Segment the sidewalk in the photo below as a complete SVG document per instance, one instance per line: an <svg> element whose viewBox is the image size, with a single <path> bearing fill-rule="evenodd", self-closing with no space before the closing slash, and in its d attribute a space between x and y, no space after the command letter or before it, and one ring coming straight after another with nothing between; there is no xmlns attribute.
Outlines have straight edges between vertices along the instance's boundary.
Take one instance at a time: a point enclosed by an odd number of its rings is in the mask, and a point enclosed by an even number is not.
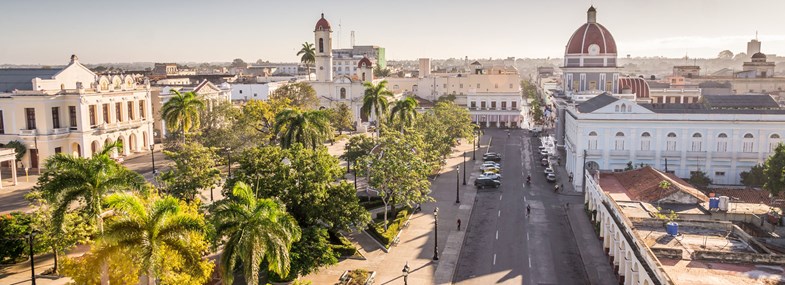
<svg viewBox="0 0 785 285"><path fill-rule="evenodd" d="M377 242L364 232L355 232L347 236L359 249L367 260L347 259L299 279L311 281L315 284L335 284L342 273L347 270L362 269L376 272L375 284L403 284L402 269L407 262L410 269L408 280L409 284L451 284L463 241L465 231L456 231L456 221L461 218L464 229L468 224L476 192L471 182L477 174L476 168L482 160L471 161L472 143L463 141L448 158L439 176L432 181L432 196L436 201L422 205L422 210L411 217L410 225L401 232L399 244L390 248L389 253L385 253ZM464 151L468 152L466 163L467 167L467 185L459 184L461 204L456 204L456 176L455 167L463 163L462 155ZM438 237L439 261L433 261L434 237L434 208L439 206L438 218L439 222ZM462 183L463 174L461 169L459 176Z"/></svg>
<svg viewBox="0 0 785 285"><path fill-rule="evenodd" d="M606 285L618 284L617 278L609 264L608 258L605 254L601 243L596 234L593 226L589 218L586 214L582 204L570 204L567 210L568 218L569 223L575 237L579 250L590 284L596 285L601 284Z"/></svg>

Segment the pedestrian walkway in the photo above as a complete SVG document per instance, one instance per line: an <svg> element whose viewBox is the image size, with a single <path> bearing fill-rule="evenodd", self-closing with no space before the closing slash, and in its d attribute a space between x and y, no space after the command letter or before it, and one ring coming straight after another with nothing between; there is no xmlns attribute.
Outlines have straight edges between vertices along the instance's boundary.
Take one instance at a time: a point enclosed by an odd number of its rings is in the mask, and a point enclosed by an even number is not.
<svg viewBox="0 0 785 285"><path fill-rule="evenodd" d="M472 144L468 142L462 142L449 157L439 176L432 181L432 196L436 201L422 205L422 211L412 215L409 226L401 232L398 245L390 248L388 253L384 252L379 244L364 232L355 232L347 236L359 249L366 259L362 260L352 259L342 260L337 264L323 268L318 272L300 278L318 284L335 284L340 276L347 270L362 269L376 272L375 284L403 284L402 269L407 262L410 269L408 280L409 284L451 284L461 248L463 244L465 229L457 230L457 220L461 219L464 228L468 225L476 191L472 185L470 177L478 175L475 169L482 163L481 159L474 161L471 156ZM434 261L434 210L438 205L438 261ZM467 185L462 185L463 169L456 173L456 166L462 166L464 151L468 152L466 163L467 169ZM456 195L459 195L461 203L456 203ZM459 193L456 193L456 183L458 188ZM460 178L456 181L456 175Z"/></svg>
<svg viewBox="0 0 785 285"><path fill-rule="evenodd" d="M618 284L616 276L613 271L599 239L589 218L586 213L582 204L570 204L567 210L568 220L579 248L580 255L591 285Z"/></svg>

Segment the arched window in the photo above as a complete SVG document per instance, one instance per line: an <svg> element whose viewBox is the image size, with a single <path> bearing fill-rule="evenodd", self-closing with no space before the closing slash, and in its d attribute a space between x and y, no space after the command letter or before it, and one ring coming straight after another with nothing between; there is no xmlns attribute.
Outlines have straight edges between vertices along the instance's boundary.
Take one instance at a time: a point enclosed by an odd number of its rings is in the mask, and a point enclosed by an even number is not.
<svg viewBox="0 0 785 285"><path fill-rule="evenodd" d="M699 133L694 133L692 136L693 139L691 143L691 151L696 152L698 152L702 151L702 135Z"/></svg>
<svg viewBox="0 0 785 285"><path fill-rule="evenodd" d="M617 151L625 150L625 146L624 144L625 142L624 137L624 133L622 132L618 132L615 134L616 140L615 138L614 150L619 150Z"/></svg>
<svg viewBox="0 0 785 285"><path fill-rule="evenodd" d="M645 132L641 134L642 139L641 140L640 150L644 151L648 151L652 149L650 149L651 141L651 137L650 133L646 132Z"/></svg>
<svg viewBox="0 0 785 285"><path fill-rule="evenodd" d="M619 112L620 108L619 110L619 105L616 105L615 108L615 112Z"/></svg>
<svg viewBox="0 0 785 285"><path fill-rule="evenodd" d="M632 110L632 105L628 105L627 108L627 112L631 112L632 111L631 108Z"/></svg>
<svg viewBox="0 0 785 285"><path fill-rule="evenodd" d="M345 88L341 88L340 91L340 99L346 99L346 90Z"/></svg>
<svg viewBox="0 0 785 285"><path fill-rule="evenodd" d="M754 136L750 133L748 133L744 135L743 143L743 147L742 151L745 152L753 152L754 150Z"/></svg>
<svg viewBox="0 0 785 285"><path fill-rule="evenodd" d="M621 107L621 112L625 112L627 109L626 104L622 104Z"/></svg>
<svg viewBox="0 0 785 285"><path fill-rule="evenodd" d="M773 134L769 136L771 137L769 138L774 139L778 139L781 137L777 134Z"/></svg>
<svg viewBox="0 0 785 285"><path fill-rule="evenodd" d="M780 135L778 134L771 134L769 140L769 151L774 151L779 144L781 143L780 140Z"/></svg>
<svg viewBox="0 0 785 285"><path fill-rule="evenodd" d="M597 148L597 133L593 131L589 133L588 148L588 149L592 150L596 150Z"/></svg>
<svg viewBox="0 0 785 285"><path fill-rule="evenodd" d="M676 139L677 137L675 133L672 132L667 134L666 149L666 151L676 151L676 148L677 144Z"/></svg>
<svg viewBox="0 0 785 285"><path fill-rule="evenodd" d="M727 143L728 145L727 138L728 138L727 134L723 133L718 134L717 147L716 151L719 152L727 152Z"/></svg>
<svg viewBox="0 0 785 285"><path fill-rule="evenodd" d="M362 74L362 81L366 81L366 74L364 71Z"/></svg>
<svg viewBox="0 0 785 285"><path fill-rule="evenodd" d="M318 42L319 48L319 52L322 53L324 52L323 42L323 38L319 38L319 44Z"/></svg>

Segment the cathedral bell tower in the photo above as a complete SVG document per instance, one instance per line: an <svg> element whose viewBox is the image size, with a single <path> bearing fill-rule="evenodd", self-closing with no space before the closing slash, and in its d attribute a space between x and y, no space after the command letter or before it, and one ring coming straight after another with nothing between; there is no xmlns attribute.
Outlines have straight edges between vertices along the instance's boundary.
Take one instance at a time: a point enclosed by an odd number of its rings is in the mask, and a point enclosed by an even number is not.
<svg viewBox="0 0 785 285"><path fill-rule="evenodd" d="M320 82L328 82L333 80L333 73L331 37L332 32L330 24L324 17L323 12L320 18L316 24L314 32L315 40L314 39L315 47L315 64L316 80Z"/></svg>

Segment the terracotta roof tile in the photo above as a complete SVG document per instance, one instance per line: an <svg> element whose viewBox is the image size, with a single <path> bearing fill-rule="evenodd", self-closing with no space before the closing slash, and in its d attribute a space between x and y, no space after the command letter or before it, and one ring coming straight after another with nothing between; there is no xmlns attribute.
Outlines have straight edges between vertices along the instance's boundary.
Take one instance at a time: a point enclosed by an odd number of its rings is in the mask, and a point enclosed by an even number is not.
<svg viewBox="0 0 785 285"><path fill-rule="evenodd" d="M679 191L683 192L704 202L708 201L708 197L703 193L685 181L672 174L666 174L648 166L643 168L622 172L613 173L614 176L625 189L629 197L634 200L652 203L667 197ZM659 183L664 180L670 182L671 186L667 189L663 189L659 188Z"/></svg>

